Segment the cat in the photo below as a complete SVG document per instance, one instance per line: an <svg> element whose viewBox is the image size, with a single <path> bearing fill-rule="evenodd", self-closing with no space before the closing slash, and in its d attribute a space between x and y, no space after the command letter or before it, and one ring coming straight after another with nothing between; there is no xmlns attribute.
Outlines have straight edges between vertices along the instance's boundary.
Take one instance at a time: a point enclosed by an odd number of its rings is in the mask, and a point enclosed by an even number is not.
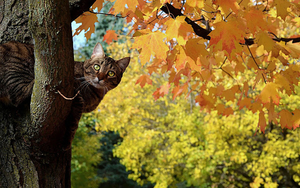
<svg viewBox="0 0 300 188"><path fill-rule="evenodd" d="M81 98L82 96L83 107L82 112L84 113L93 111L99 104L107 92L115 87L120 83L122 76L130 61L130 57L126 57L117 61L109 57L105 56L103 49L100 43L97 43L94 48L91 58L83 62L74 61L75 91L79 91ZM7 43L0 45L0 102L4 103L7 105L12 105L16 107L23 103L26 99L30 98L34 82L34 45L26 44L11 41Z"/></svg>
<svg viewBox="0 0 300 188"><path fill-rule="evenodd" d="M114 59L105 56L103 49L100 43L97 43L94 48L91 58L83 62L74 61L74 73L75 81L74 85L75 93L80 93L73 100L71 111L66 120L66 130L62 147L64 151L71 149L72 141L74 138L82 113L90 112L97 108L97 107L107 92L118 86L121 80L122 76L130 61L130 57L126 57L116 61ZM13 41L0 45L0 102L9 105L17 107L30 99L32 92L34 81L34 46L29 44L25 44Z"/></svg>

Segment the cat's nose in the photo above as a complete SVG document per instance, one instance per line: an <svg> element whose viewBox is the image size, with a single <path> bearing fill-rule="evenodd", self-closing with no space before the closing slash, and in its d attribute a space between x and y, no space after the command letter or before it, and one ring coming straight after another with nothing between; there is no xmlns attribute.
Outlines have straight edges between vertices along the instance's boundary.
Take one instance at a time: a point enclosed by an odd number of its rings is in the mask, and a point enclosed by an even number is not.
<svg viewBox="0 0 300 188"><path fill-rule="evenodd" d="M99 73L97 77L98 77L99 81L104 80L105 76L105 74L103 73Z"/></svg>

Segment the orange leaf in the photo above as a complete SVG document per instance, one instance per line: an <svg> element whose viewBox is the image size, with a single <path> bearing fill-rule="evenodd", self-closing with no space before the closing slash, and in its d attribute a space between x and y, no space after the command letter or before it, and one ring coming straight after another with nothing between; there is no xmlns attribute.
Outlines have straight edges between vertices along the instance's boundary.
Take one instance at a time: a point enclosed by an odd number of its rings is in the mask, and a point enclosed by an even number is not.
<svg viewBox="0 0 300 188"><path fill-rule="evenodd" d="M177 86L172 90L173 96L173 100L178 96L182 94L183 89L182 86Z"/></svg>
<svg viewBox="0 0 300 188"><path fill-rule="evenodd" d="M300 110L299 109L295 109L293 112L292 123L293 121L293 127L295 130L298 126L299 128L300 120Z"/></svg>
<svg viewBox="0 0 300 188"><path fill-rule="evenodd" d="M92 9L98 8L98 12L99 11L102 9L104 0L96 0L96 2L94 2L93 6L92 4Z"/></svg>
<svg viewBox="0 0 300 188"><path fill-rule="evenodd" d="M245 106L248 110L249 108L250 107L252 103L252 99L250 98L245 98L241 100L241 102L240 100L238 104L239 106L239 110L243 109Z"/></svg>
<svg viewBox="0 0 300 188"><path fill-rule="evenodd" d="M260 99L262 103L270 103L272 99L273 103L277 105L279 104L279 102L280 97L277 90L278 86L277 84L273 83L267 83L266 85L261 92L259 96Z"/></svg>
<svg viewBox="0 0 300 188"><path fill-rule="evenodd" d="M289 2L285 0L275 0L277 13L277 16L280 16L284 21L285 19L288 14L287 8L290 6L290 2Z"/></svg>
<svg viewBox="0 0 300 188"><path fill-rule="evenodd" d="M166 84L161 86L159 92L164 95L168 94L170 86L170 84L168 83Z"/></svg>
<svg viewBox="0 0 300 188"><path fill-rule="evenodd" d="M194 38L187 40L185 47L186 49L186 55L190 57L195 61L193 62L197 62L198 57L200 57L200 55L205 57L206 56L208 55L208 50L207 52L206 47L202 39Z"/></svg>
<svg viewBox="0 0 300 188"><path fill-rule="evenodd" d="M256 38L257 44L260 45L258 46L263 45L265 50L269 52L272 50L275 44L275 42L269 37L267 33L263 32L260 32L257 36L257 40Z"/></svg>
<svg viewBox="0 0 300 188"><path fill-rule="evenodd" d="M278 117L278 113L275 112L274 103L271 103L269 108L268 109L268 114L269 122L274 122L276 125L278 123L276 118Z"/></svg>
<svg viewBox="0 0 300 188"><path fill-rule="evenodd" d="M225 22L219 22L214 25L216 29L211 32L210 35L211 36L210 45L213 46L214 50L224 50L228 52L228 55L231 55L231 52L238 47L240 47L239 42L243 41L245 35L238 22L230 20L231 21Z"/></svg>
<svg viewBox="0 0 300 188"><path fill-rule="evenodd" d="M115 30L107 30L106 33L103 38L103 41L106 41L107 44L110 44L112 41L113 40L117 41L118 40L118 36L115 32Z"/></svg>
<svg viewBox="0 0 300 188"><path fill-rule="evenodd" d="M151 32L153 31L147 30L140 30L141 35L135 37L135 41L132 48L141 49L143 50L140 53L140 59L143 65L144 64L150 60L151 55L155 55L158 59L166 59L167 55L167 53L166 53L169 49L164 40L166 36L165 34L159 31Z"/></svg>
<svg viewBox="0 0 300 188"><path fill-rule="evenodd" d="M186 23L185 18L187 17L183 16L179 16L174 20L175 19L170 19L164 24L167 26L166 33L168 39L170 40L174 38L176 38L177 42L181 45L185 45L186 41L185 39L188 33L194 32L190 24Z"/></svg>
<svg viewBox="0 0 300 188"><path fill-rule="evenodd" d="M73 36L77 35L83 30L85 30L86 31L85 36L87 40L90 38L92 33L94 33L95 29L95 25L94 25L98 20L97 15L92 13L86 12L85 12L74 21L77 23L82 23L76 30Z"/></svg>
<svg viewBox="0 0 300 188"><path fill-rule="evenodd" d="M115 11L113 12L116 14L120 13L123 15L121 16L126 16L129 11L135 12L136 8L136 7L139 3L138 4L138 0L116 0L116 2L115 2L113 7ZM111 0L113 1L115 0Z"/></svg>
<svg viewBox="0 0 300 188"><path fill-rule="evenodd" d="M144 87L146 83L150 85L152 85L152 80L151 80L149 75L144 75L140 76L141 77L137 80L136 84L138 84L139 83L142 88Z"/></svg>
<svg viewBox="0 0 300 188"><path fill-rule="evenodd" d="M264 19L264 15L263 11L261 11L255 8L256 7L251 7L249 11L245 13L245 15L244 16L247 23L247 26L251 33L256 33L258 29L265 30L267 30L267 23Z"/></svg>
<svg viewBox="0 0 300 188"><path fill-rule="evenodd" d="M285 109L284 109L280 111L279 114L281 118L280 119L280 123L282 128L286 128L290 129L294 126L292 126L293 121L292 123L293 116L292 113Z"/></svg>
<svg viewBox="0 0 300 188"><path fill-rule="evenodd" d="M259 121L258 126L259 126L261 131L264 133L265 133L266 121L264 114L264 112L262 111L260 111L259 116Z"/></svg>
<svg viewBox="0 0 300 188"><path fill-rule="evenodd" d="M216 0L215 3L216 4L220 6L225 14L227 14L231 11L235 12L236 13L237 13L239 6L237 2L235 1L237 0Z"/></svg>
<svg viewBox="0 0 300 188"><path fill-rule="evenodd" d="M175 66L178 71L184 68L186 63L188 60L184 49L179 45L178 45L175 47L179 50L178 51L176 58L176 62Z"/></svg>

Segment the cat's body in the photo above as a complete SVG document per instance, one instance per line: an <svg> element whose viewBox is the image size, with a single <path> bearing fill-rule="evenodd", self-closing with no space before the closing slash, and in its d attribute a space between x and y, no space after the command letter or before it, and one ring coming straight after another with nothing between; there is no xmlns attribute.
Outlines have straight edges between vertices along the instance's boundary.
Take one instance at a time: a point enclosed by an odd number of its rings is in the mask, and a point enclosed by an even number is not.
<svg viewBox="0 0 300 188"><path fill-rule="evenodd" d="M78 89L83 101L83 108L82 112L89 112L95 109L108 91L114 88L120 83L123 73L128 65L130 60L129 57L116 61L111 58L105 56L102 46L98 42L94 49L91 59L87 60L84 62L74 62L75 89L77 93ZM0 102L2 102L9 105L18 106L31 96L34 80L34 54L33 45L31 45L15 42L10 42L0 45Z"/></svg>

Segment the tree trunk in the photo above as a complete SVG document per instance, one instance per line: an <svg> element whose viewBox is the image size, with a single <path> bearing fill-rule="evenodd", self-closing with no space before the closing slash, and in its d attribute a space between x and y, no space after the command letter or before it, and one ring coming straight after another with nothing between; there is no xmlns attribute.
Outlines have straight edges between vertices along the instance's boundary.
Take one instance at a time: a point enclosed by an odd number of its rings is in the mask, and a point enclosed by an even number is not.
<svg viewBox="0 0 300 188"><path fill-rule="evenodd" d="M72 107L72 101L67 101L57 94L57 90L68 96L74 96L74 91L73 84L74 80L73 76L74 72L71 29L71 19L68 0L0 0L0 43L11 41L16 41L35 44L35 82L31 101L23 104L17 108L6 106L0 103L0 187L8 188L21 187L28 187L32 188L41 187L71 187L70 180L70 176L71 150L64 150L67 136L65 135L75 127L70 127L70 114ZM96 0L89 0L83 3L84 0L70 0L70 8L73 9L72 5L76 5L76 13L71 14L74 20L79 14L88 8ZM82 10L77 7L84 3Z"/></svg>

